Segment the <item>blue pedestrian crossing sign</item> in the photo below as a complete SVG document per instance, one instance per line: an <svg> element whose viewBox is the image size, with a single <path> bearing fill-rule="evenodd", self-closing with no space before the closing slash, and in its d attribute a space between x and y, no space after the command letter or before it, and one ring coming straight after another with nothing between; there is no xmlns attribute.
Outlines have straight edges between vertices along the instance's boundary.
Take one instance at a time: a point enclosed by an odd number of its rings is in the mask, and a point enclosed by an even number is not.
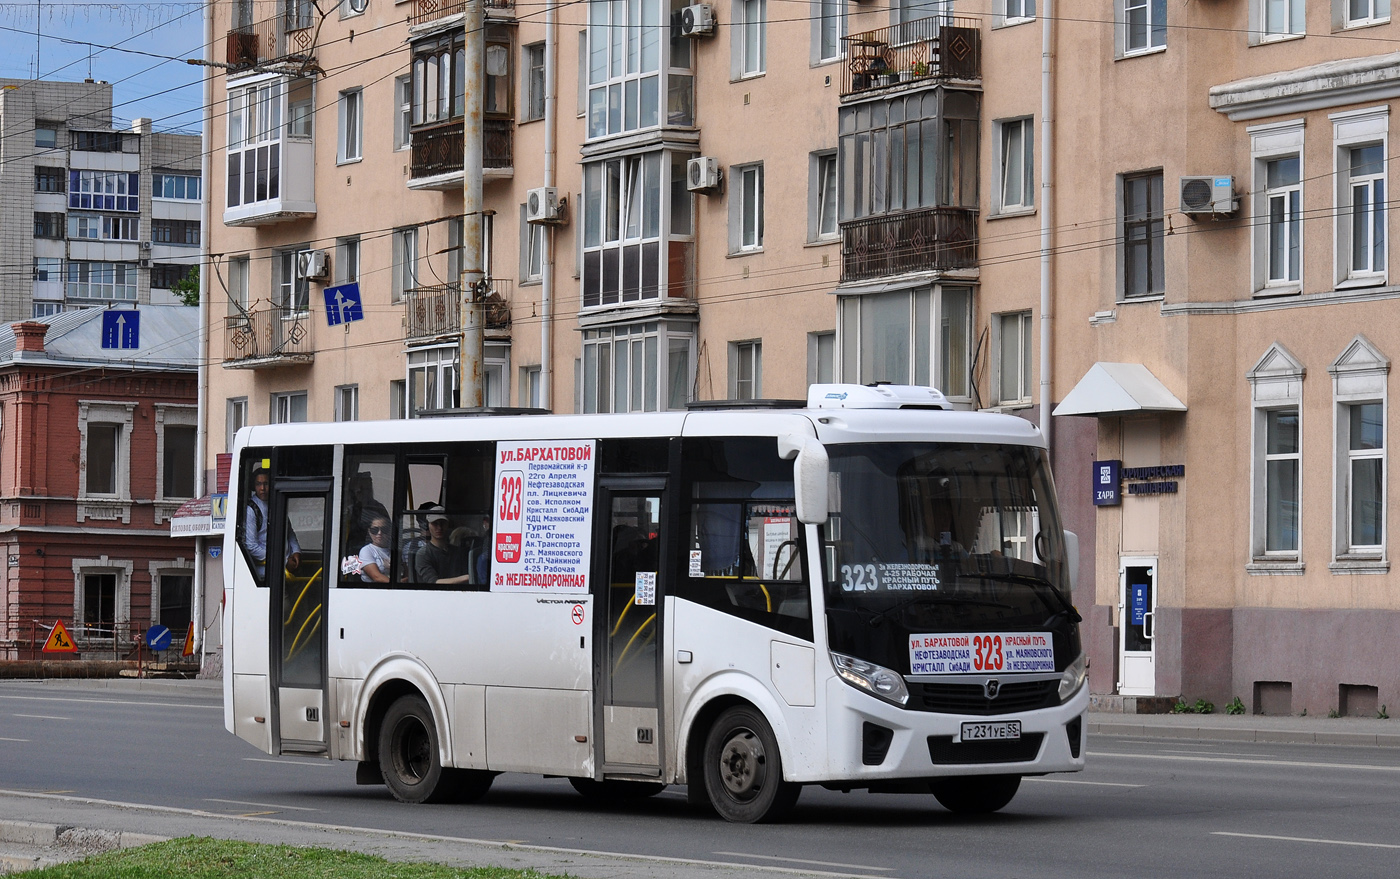
<svg viewBox="0 0 1400 879"><path fill-rule="evenodd" d="M331 326L362 320L364 318L358 282L324 288L323 292L328 323Z"/></svg>
<svg viewBox="0 0 1400 879"><path fill-rule="evenodd" d="M102 326L101 349L136 349L140 347L139 338L140 314L137 310L121 309L109 309L102 312Z"/></svg>

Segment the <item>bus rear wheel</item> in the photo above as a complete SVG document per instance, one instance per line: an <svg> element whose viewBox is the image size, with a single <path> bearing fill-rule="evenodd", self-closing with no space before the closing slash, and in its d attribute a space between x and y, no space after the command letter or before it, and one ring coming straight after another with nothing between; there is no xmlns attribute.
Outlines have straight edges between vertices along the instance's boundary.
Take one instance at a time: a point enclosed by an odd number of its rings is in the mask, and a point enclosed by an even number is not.
<svg viewBox="0 0 1400 879"><path fill-rule="evenodd" d="M392 703L383 720L378 743L379 764L386 785L396 799L407 803L472 802L485 795L494 779L494 773L443 767L441 761L438 734L429 705L420 695L405 695Z"/></svg>
<svg viewBox="0 0 1400 879"><path fill-rule="evenodd" d="M998 811L1010 803L1017 792L1021 781L1021 775L986 775L943 778L931 780L929 784L931 791L942 806L957 814L986 814Z"/></svg>
<svg viewBox="0 0 1400 879"><path fill-rule="evenodd" d="M659 782L652 782L617 780L612 779L600 781L588 778L570 777L569 780L574 789L580 794L591 799L606 801L620 801L645 798L659 794L668 786Z"/></svg>
<svg viewBox="0 0 1400 879"><path fill-rule="evenodd" d="M710 729L705 742L703 766L705 785L712 805L723 819L736 823L760 823L780 820L794 805L801 791L801 786L783 780L781 756L771 727L758 711L745 705L726 710Z"/></svg>

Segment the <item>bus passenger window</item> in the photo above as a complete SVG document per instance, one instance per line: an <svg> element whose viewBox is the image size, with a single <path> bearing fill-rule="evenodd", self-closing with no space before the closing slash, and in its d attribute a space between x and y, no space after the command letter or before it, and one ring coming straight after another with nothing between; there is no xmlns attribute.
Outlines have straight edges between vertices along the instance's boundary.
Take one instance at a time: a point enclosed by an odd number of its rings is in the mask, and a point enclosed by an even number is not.
<svg viewBox="0 0 1400 879"><path fill-rule="evenodd" d="M343 507L341 525L342 545L341 578L342 585L373 582L388 583L391 572L392 521L387 507L393 500L395 484L395 457L391 454L356 454L346 453L344 466ZM363 572L364 564L374 564L376 570L384 579ZM377 534L371 534L371 529L377 525L383 530Z"/></svg>
<svg viewBox="0 0 1400 879"><path fill-rule="evenodd" d="M396 556L400 567L402 582L429 588L482 589L489 585L490 570L491 510L494 469L494 445L489 443L456 444L437 454L415 454L408 459L408 483L397 518L399 533Z"/></svg>

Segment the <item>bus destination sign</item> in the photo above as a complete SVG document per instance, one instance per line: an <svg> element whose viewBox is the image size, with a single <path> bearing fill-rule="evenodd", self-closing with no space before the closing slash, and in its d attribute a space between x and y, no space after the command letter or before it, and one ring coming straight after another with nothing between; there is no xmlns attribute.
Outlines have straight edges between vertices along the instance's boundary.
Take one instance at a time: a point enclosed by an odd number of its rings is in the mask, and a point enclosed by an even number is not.
<svg viewBox="0 0 1400 879"><path fill-rule="evenodd" d="M558 592L587 593L588 585L596 442L592 440L567 441L501 442L497 444L492 552L491 589L498 592Z"/></svg>

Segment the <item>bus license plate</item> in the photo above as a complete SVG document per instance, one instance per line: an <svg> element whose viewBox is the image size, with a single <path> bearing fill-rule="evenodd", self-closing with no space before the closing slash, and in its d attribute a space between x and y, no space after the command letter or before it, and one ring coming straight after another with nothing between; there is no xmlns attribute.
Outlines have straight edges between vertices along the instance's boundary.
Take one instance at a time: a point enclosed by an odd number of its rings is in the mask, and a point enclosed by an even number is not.
<svg viewBox="0 0 1400 879"><path fill-rule="evenodd" d="M1021 722L1017 720L1000 722L966 722L961 725L960 739L964 741L991 740L1015 740L1021 738Z"/></svg>

